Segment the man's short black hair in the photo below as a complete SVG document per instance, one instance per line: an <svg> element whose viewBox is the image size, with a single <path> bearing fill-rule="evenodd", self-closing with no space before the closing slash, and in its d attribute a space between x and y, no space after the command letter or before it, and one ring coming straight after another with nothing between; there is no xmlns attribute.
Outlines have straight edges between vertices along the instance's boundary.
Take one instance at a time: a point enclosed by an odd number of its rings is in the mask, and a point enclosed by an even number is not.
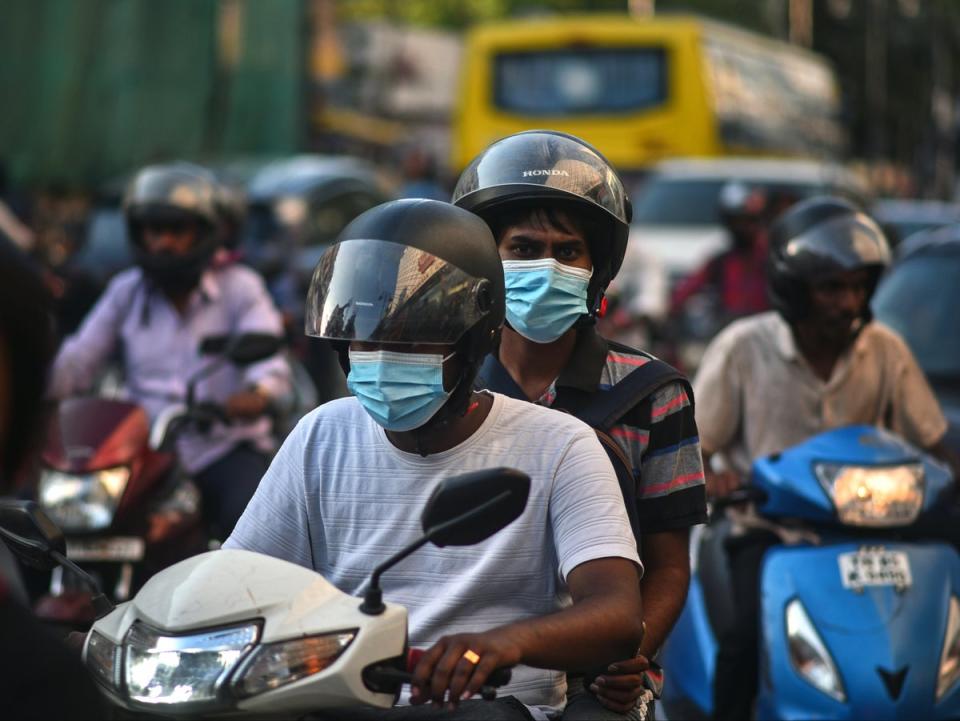
<svg viewBox="0 0 960 721"><path fill-rule="evenodd" d="M499 245L505 231L510 227L528 223L538 230L555 230L571 234L576 233L582 235L592 249L592 241L601 232L598 224L585 214L572 208L567 204L539 200L526 203L517 203L508 209L489 217L488 222L495 239Z"/></svg>
<svg viewBox="0 0 960 721"><path fill-rule="evenodd" d="M43 402L49 364L53 355L52 310L51 300L38 271L20 250L4 239L0 239L0 351L6 354L9 367L9 378L0 378L0 382L9 384L8 426L6 436L0 440L0 484L10 484L36 444L45 414Z"/></svg>

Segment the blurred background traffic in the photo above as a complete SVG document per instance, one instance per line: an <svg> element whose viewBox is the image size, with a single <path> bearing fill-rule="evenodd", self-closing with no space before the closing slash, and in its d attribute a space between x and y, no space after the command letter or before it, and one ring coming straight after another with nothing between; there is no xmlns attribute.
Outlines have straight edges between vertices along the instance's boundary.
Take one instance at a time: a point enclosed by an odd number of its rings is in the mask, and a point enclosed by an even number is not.
<svg viewBox="0 0 960 721"><path fill-rule="evenodd" d="M224 185L225 238L234 257L260 271L287 320L292 340L324 400L346 392L332 358L310 351L301 332L304 289L320 252L355 215L387 199L402 196L448 198L452 179L490 141L529 127L550 127L584 137L606 154L627 180L634 208L630 249L604 320L606 332L648 348L692 373L706 342L730 319L767 308L762 284L765 230L776 214L800 198L826 191L842 194L871 210L896 242L923 230L960 223L956 169L960 151L960 4L946 0L590 0L170 0L160 3L143 0L2 0L0 38L0 231L42 262L59 304L60 334L74 330L111 276L132 263L120 205L123 189L137 167L181 158L209 166ZM880 292L878 310L909 339L926 369L954 390L960 355L928 342L937 358L925 358L924 337L959 338L947 314L912 326ZM922 264L905 256L896 291L910 296L916 287L956 288L957 261Z"/></svg>

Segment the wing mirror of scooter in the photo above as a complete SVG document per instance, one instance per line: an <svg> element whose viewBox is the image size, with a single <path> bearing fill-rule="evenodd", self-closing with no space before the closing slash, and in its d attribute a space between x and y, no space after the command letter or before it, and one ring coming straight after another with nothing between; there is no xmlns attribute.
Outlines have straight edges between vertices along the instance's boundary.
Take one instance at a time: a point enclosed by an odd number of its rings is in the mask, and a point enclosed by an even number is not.
<svg viewBox="0 0 960 721"><path fill-rule="evenodd" d="M215 360L202 369L189 380L187 390L187 406L193 408L196 387L198 382L220 368L226 361L238 366L246 366L266 359L277 353L285 343L285 337L263 333L245 333L236 335L208 336L201 340L198 351L205 355L216 356Z"/></svg>
<svg viewBox="0 0 960 721"><path fill-rule="evenodd" d="M464 546L479 543L508 525L521 515L526 507L530 486L530 477L519 470L508 468L495 468L469 473L444 480L434 490L426 505L421 518L424 535L398 552L374 569L360 610L367 615L379 615L385 611L379 577L387 570L430 541L438 546Z"/></svg>
<svg viewBox="0 0 960 721"><path fill-rule="evenodd" d="M204 338L200 345L200 352L207 355L217 355L236 365L241 366L249 365L266 359L277 353L283 346L285 341L283 337L264 333L246 333L241 335L229 336L212 336Z"/></svg>
<svg viewBox="0 0 960 721"><path fill-rule="evenodd" d="M0 537L21 562L28 566L42 570L51 570L60 564L54 557L54 553L66 555L66 542L64 534L40 508L35 502L10 499L1 499L0 504Z"/></svg>
<svg viewBox="0 0 960 721"><path fill-rule="evenodd" d="M430 541L437 546L464 546L479 543L508 525L523 513L529 495L530 479L526 474L512 468L498 468L460 475L443 481L436 488L428 501L421 517L423 531Z"/></svg>
<svg viewBox="0 0 960 721"><path fill-rule="evenodd" d="M0 499L0 537L17 558L26 565L43 570L51 570L59 565L67 568L88 585L93 592L92 602L97 619L101 618L114 609L113 605L102 593L96 581L87 573L66 557L66 539L59 527L47 516L36 502L12 499Z"/></svg>

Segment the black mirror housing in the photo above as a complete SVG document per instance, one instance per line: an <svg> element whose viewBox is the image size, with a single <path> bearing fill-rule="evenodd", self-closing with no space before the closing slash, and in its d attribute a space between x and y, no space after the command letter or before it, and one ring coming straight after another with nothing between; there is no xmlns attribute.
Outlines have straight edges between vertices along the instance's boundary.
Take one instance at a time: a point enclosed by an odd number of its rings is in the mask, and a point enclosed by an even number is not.
<svg viewBox="0 0 960 721"><path fill-rule="evenodd" d="M36 502L11 499L0 499L0 537L10 549L24 564L43 570L50 570L60 564L53 556L54 552L64 557L66 553L66 541L63 533L43 511Z"/></svg>
<svg viewBox="0 0 960 721"><path fill-rule="evenodd" d="M277 353L283 346L285 342L284 337L263 333L247 333L236 336L210 336L203 339L200 344L200 353L208 355L219 355L234 364L240 366L250 365L268 358Z"/></svg>
<svg viewBox="0 0 960 721"><path fill-rule="evenodd" d="M464 546L479 543L508 525L521 515L525 509L530 487L530 477L519 470L508 468L496 468L465 474L444 480L434 490L428 501L421 517L422 527L426 536L437 546Z"/></svg>

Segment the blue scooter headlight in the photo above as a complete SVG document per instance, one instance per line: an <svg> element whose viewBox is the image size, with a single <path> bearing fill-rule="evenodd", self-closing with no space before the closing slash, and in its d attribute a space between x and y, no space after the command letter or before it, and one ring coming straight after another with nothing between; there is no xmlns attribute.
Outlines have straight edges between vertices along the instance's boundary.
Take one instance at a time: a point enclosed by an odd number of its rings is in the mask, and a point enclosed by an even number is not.
<svg viewBox="0 0 960 721"><path fill-rule="evenodd" d="M919 462L894 466L857 466L830 464L815 464L815 473L821 484L834 502L840 521L847 525L873 527L893 527L910 525L916 520L922 508L924 495L924 468Z"/></svg>
<svg viewBox="0 0 960 721"><path fill-rule="evenodd" d="M808 616L799 599L794 599L787 604L785 615L789 656L791 663L798 674L822 692L841 702L846 702L846 694L834 661Z"/></svg>

